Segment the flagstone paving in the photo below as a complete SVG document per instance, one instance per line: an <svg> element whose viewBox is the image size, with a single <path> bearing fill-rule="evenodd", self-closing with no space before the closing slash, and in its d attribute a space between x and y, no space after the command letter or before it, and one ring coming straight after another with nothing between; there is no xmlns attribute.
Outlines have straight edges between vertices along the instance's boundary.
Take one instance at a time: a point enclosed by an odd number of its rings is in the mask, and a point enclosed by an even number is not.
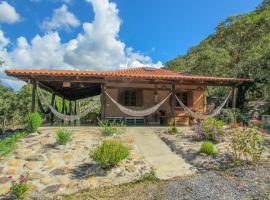
<svg viewBox="0 0 270 200"><path fill-rule="evenodd" d="M92 161L89 155L92 150L99 145L104 138L100 133L99 128L89 127L75 127L73 128L68 128L72 133L72 141L65 146L57 145L55 137L57 128L39 128L39 134L31 134L26 137L19 140L17 144L17 149L11 154L0 161L0 197L9 191L10 187L7 177L12 176L18 178L21 174L26 175L29 181L30 189L28 193L29 199L37 198L41 198L47 199L54 196L72 193L82 189L111 185L116 185L133 181L139 179L142 175L151 171L150 166L145 162L143 157L133 140L133 137L129 134L119 136L121 140L125 140L131 147L131 153L129 157L117 167L108 171L103 170L99 165Z"/></svg>

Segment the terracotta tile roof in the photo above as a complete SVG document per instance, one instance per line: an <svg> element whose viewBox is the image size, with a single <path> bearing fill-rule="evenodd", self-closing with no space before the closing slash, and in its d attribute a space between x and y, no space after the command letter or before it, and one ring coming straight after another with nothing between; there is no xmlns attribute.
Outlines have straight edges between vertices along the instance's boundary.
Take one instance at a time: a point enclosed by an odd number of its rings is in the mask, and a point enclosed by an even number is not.
<svg viewBox="0 0 270 200"><path fill-rule="evenodd" d="M101 77L123 77L137 78L160 79L172 80L201 81L211 81L234 82L254 82L254 80L252 79L233 78L221 77L199 76L193 75L189 75L177 72L164 69L158 69L146 67L140 67L138 68L134 68L119 70L98 72L100 71L87 71L65 70L5 70L6 74L10 76L14 76L20 78L20 76L33 76L37 75L52 76L78 76Z"/></svg>

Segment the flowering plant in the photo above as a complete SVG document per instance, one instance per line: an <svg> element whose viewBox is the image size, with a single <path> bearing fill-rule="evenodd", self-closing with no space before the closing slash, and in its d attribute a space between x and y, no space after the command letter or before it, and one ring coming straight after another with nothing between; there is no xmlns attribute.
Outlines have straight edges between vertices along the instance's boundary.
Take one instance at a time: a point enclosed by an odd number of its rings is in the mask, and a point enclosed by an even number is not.
<svg viewBox="0 0 270 200"><path fill-rule="evenodd" d="M24 194L25 194L28 189L27 181L25 177L22 175L21 174L19 178L17 181L14 177L10 176L7 178L9 179L11 183L11 187L10 189L12 193L14 193L17 198L22 198Z"/></svg>
<svg viewBox="0 0 270 200"><path fill-rule="evenodd" d="M228 129L224 129L224 123L221 121L214 118L210 118L203 121L196 125L192 128L195 133L194 138L194 139L199 140L209 140L215 142L222 142L224 134L228 132Z"/></svg>

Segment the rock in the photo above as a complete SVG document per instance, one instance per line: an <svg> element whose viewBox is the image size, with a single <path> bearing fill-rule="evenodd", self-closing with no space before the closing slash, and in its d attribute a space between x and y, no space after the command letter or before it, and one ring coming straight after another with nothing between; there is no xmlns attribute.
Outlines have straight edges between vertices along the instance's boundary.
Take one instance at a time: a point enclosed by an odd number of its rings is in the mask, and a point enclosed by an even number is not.
<svg viewBox="0 0 270 200"><path fill-rule="evenodd" d="M27 191L28 193L37 191L38 187L32 184L30 185L29 186Z"/></svg>
<svg viewBox="0 0 270 200"><path fill-rule="evenodd" d="M57 168L51 171L50 173L53 175L64 175L69 173L73 170L71 168L67 167L60 167L62 168Z"/></svg>
<svg viewBox="0 0 270 200"><path fill-rule="evenodd" d="M83 189L91 187L96 187L97 185L97 180L95 176L92 176L87 179L82 181L81 184L81 189Z"/></svg>
<svg viewBox="0 0 270 200"><path fill-rule="evenodd" d="M46 138L45 138L41 140L40 143L41 145L45 145L50 144L50 141Z"/></svg>
<svg viewBox="0 0 270 200"><path fill-rule="evenodd" d="M27 177L28 177L29 180L40 179L44 177L44 175L38 172L31 172L33 173L29 173Z"/></svg>
<svg viewBox="0 0 270 200"><path fill-rule="evenodd" d="M26 158L27 161L44 161L45 159L44 155L40 154L36 155L32 155Z"/></svg>
<svg viewBox="0 0 270 200"><path fill-rule="evenodd" d="M45 163L44 167L49 168L51 168L55 166L56 162L56 160L55 159L51 159L49 160Z"/></svg>
<svg viewBox="0 0 270 200"><path fill-rule="evenodd" d="M30 170L33 170L39 167L39 163L36 161L31 161L27 162L24 166L26 168Z"/></svg>
<svg viewBox="0 0 270 200"><path fill-rule="evenodd" d="M131 173L136 171L136 167L133 165L127 165L125 168L127 171Z"/></svg>
<svg viewBox="0 0 270 200"><path fill-rule="evenodd" d="M45 178L41 178L40 181L41 183L45 185L49 185L49 184L53 183L54 180L50 177L43 177Z"/></svg>
<svg viewBox="0 0 270 200"><path fill-rule="evenodd" d="M18 170L17 168L8 168L7 171L7 175L13 175L17 174Z"/></svg>
<svg viewBox="0 0 270 200"><path fill-rule="evenodd" d="M59 183L62 185L68 185L69 184L71 180L66 176L62 176L58 178Z"/></svg>
<svg viewBox="0 0 270 200"><path fill-rule="evenodd" d="M0 183L1 185L6 183L10 180L6 177L0 177Z"/></svg>
<svg viewBox="0 0 270 200"><path fill-rule="evenodd" d="M64 154L62 155L62 159L65 161L69 160L73 160L73 155L69 153Z"/></svg>
<svg viewBox="0 0 270 200"><path fill-rule="evenodd" d="M62 186L58 184L56 185L51 185L46 187L43 191L47 193L56 193L59 189L59 188Z"/></svg>
<svg viewBox="0 0 270 200"><path fill-rule="evenodd" d="M144 161L134 161L134 165L143 165L144 163Z"/></svg>
<svg viewBox="0 0 270 200"><path fill-rule="evenodd" d="M7 162L10 168L11 167L20 167L22 165L22 161L17 159L11 159L13 160L8 160L8 162Z"/></svg>
<svg viewBox="0 0 270 200"><path fill-rule="evenodd" d="M18 159L24 159L22 160L26 159L26 158L31 156L33 152L33 150L31 149L17 149L15 152L17 160Z"/></svg>
<svg viewBox="0 0 270 200"><path fill-rule="evenodd" d="M0 191L0 195L3 195L9 192L10 190L10 184L8 183L4 184L1 184Z"/></svg>

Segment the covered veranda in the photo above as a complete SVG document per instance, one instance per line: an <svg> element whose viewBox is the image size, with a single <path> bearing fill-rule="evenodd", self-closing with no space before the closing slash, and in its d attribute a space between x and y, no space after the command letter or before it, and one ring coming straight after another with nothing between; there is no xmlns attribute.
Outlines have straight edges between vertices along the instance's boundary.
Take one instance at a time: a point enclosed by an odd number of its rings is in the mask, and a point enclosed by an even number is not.
<svg viewBox="0 0 270 200"><path fill-rule="evenodd" d="M52 94L51 95L50 103L52 112L55 107L55 100L56 96L62 98L62 108L56 109L63 115L64 121L69 121L70 125L72 120L76 122L77 118L68 117L68 115L78 115L77 102L83 99L96 96L100 96L100 105L101 103L100 115L96 116L102 120L128 119L138 125L168 125L171 121L179 122L179 125L188 125L190 122L190 112L203 114L207 112L207 105L205 93L207 86L228 86L232 88L230 98L226 99L231 101L231 106L235 108L238 87L255 82L251 79L236 78L218 77L194 76L171 71L163 69L158 69L144 67L104 72L90 71L54 70L6 70L6 74L32 84L33 88L32 97L32 112L36 111L37 107L36 99L38 95L38 87ZM47 111L51 119L52 126L56 113ZM67 103L73 110L73 113L64 111ZM187 106L185 110L178 100ZM150 108L149 112L143 112ZM158 104L164 100L163 104Z"/></svg>

